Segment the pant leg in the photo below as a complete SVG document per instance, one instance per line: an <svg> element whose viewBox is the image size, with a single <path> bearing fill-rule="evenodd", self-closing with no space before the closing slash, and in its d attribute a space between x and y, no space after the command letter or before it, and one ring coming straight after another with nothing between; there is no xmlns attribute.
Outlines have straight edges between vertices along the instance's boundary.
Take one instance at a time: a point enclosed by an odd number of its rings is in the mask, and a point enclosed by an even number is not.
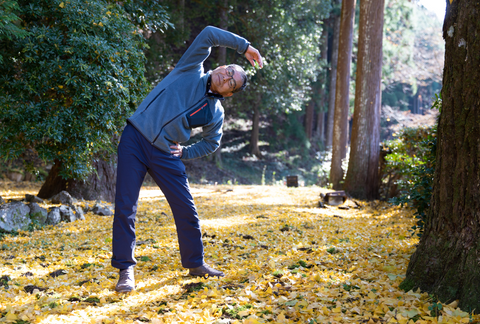
<svg viewBox="0 0 480 324"><path fill-rule="evenodd" d="M147 159L149 147L145 145L146 140L129 123L125 128L118 147L118 153L117 176L115 202L115 212L113 224L113 237L112 242L113 254L111 263L114 268L123 269L136 265L136 261L134 257L135 241L135 219L139 194L140 189L147 171L148 159Z"/></svg>
<svg viewBox="0 0 480 324"><path fill-rule="evenodd" d="M186 268L194 268L202 265L203 261L204 253L199 220L196 208L190 190L184 164L179 158L161 151L153 147L150 165L149 173L163 192L171 208L175 221L181 257L182 266Z"/></svg>

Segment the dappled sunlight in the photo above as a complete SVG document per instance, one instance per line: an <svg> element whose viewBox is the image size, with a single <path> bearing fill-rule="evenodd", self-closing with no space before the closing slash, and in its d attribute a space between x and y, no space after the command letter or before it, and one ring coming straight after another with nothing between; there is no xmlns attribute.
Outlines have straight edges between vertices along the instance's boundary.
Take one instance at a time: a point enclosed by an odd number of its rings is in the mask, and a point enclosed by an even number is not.
<svg viewBox="0 0 480 324"><path fill-rule="evenodd" d="M405 276L407 265L418 239L408 231L414 223L411 211L379 202L361 203L359 208L342 209L332 206L317 208L320 188L293 188L266 186L195 186L192 191L198 210L204 237L206 262L225 272L226 278L192 278L181 265L174 221L169 206L161 193L142 189L136 225L137 243L136 291L127 295L117 294L114 290L119 271L111 266L111 229L113 218L86 214L86 220L46 227L35 232L21 232L16 236L6 236L0 243L0 277L9 276L8 285L0 289L0 322L27 321L33 323L138 323L148 320L152 323L212 323L222 318L241 323L307 323L312 320L322 323L386 322L403 323L417 315L428 322L432 319L427 309L431 302L427 294L401 291L398 286ZM468 314L445 304L451 315L443 314L444 323L459 323L468 318ZM52 277L52 272L65 270L60 276ZM20 196L25 193L20 190L12 195Z"/></svg>

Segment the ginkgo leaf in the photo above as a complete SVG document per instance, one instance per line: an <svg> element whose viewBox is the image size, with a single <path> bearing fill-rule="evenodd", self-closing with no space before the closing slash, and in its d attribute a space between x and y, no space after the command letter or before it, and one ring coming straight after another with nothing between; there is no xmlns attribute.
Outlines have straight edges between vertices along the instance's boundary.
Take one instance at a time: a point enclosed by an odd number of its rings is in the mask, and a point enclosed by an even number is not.
<svg viewBox="0 0 480 324"><path fill-rule="evenodd" d="M191 186L200 218L205 244L205 261L226 274L223 278L191 278L181 264L174 221L168 203L158 188L143 188L137 208L136 232L138 243L135 253L138 263L135 268L136 291L121 297L114 292L119 271L111 266L111 236L112 218L86 213L85 220L44 227L41 231L21 232L16 236L6 235L0 243L0 311L1 321L13 323L20 320L28 322L83 323L88 318L110 323L130 323L146 321L153 323L219 323L282 323L361 323L374 322L407 323L414 318L420 323L430 323L438 319L430 314L433 304L428 294L418 291L403 292L398 287L418 240L407 233L415 222L413 211L380 203L374 208L366 204L361 209L341 210L325 210L308 203L318 199L318 188L297 188L293 191L281 186L239 186L225 194L232 187L215 186ZM4 199L19 199L39 191L39 184L23 184L24 188L2 180L0 194ZM455 323L468 320L470 315L457 308L458 303L452 303L440 309L443 323ZM60 269L66 270L62 276L48 276ZM77 202L82 208L95 202ZM480 316L472 314L472 321L480 321ZM328 253L332 246L339 253ZM380 215L372 218L373 212Z"/></svg>

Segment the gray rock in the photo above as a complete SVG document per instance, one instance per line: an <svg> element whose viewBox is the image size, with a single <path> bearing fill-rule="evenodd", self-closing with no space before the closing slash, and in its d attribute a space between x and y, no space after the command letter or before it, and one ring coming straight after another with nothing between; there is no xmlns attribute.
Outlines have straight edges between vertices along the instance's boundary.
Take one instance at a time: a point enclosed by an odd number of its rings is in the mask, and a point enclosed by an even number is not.
<svg viewBox="0 0 480 324"><path fill-rule="evenodd" d="M6 203L4 199L0 196L0 205Z"/></svg>
<svg viewBox="0 0 480 324"><path fill-rule="evenodd" d="M40 198L34 195L27 194L26 193L25 198L27 202L40 203L44 203L43 199Z"/></svg>
<svg viewBox="0 0 480 324"><path fill-rule="evenodd" d="M18 230L25 230L31 222L29 215L30 211L30 208L24 204L20 202L13 202L9 203L3 204L0 207L0 229L6 232L10 232Z"/></svg>
<svg viewBox="0 0 480 324"><path fill-rule="evenodd" d="M113 215L113 213L108 207L104 206L101 205L97 203L92 209L92 212L97 215L104 216L109 216Z"/></svg>
<svg viewBox="0 0 480 324"><path fill-rule="evenodd" d="M73 210L74 208L75 215L77 220L85 220L84 212L82 208L79 206L72 206Z"/></svg>
<svg viewBox="0 0 480 324"><path fill-rule="evenodd" d="M61 220L60 208L59 207L55 207L51 209L47 216L46 224L51 225L57 225Z"/></svg>
<svg viewBox="0 0 480 324"><path fill-rule="evenodd" d="M61 191L61 192L51 198L51 202L54 204L70 205L73 204L73 199L69 193L65 191Z"/></svg>
<svg viewBox="0 0 480 324"><path fill-rule="evenodd" d="M32 221L35 220L41 225L45 224L47 220L48 212L45 208L40 207L37 203L33 202L29 204L30 210L30 217Z"/></svg>
<svg viewBox="0 0 480 324"><path fill-rule="evenodd" d="M68 222L73 222L77 219L73 210L73 209L67 206L62 205L62 206L59 207L59 209L61 217L61 221Z"/></svg>
<svg viewBox="0 0 480 324"><path fill-rule="evenodd" d="M7 172L7 177L11 180L17 182L19 182L23 180L24 179L24 175L22 173L13 171L14 172Z"/></svg>

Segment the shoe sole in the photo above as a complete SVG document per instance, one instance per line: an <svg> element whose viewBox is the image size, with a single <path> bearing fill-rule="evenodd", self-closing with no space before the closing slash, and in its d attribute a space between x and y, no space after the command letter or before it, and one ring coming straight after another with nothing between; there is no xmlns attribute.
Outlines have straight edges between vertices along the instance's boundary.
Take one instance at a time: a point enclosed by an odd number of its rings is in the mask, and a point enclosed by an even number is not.
<svg viewBox="0 0 480 324"><path fill-rule="evenodd" d="M116 287L115 291L121 293L128 293L133 291L135 289L117 289Z"/></svg>

